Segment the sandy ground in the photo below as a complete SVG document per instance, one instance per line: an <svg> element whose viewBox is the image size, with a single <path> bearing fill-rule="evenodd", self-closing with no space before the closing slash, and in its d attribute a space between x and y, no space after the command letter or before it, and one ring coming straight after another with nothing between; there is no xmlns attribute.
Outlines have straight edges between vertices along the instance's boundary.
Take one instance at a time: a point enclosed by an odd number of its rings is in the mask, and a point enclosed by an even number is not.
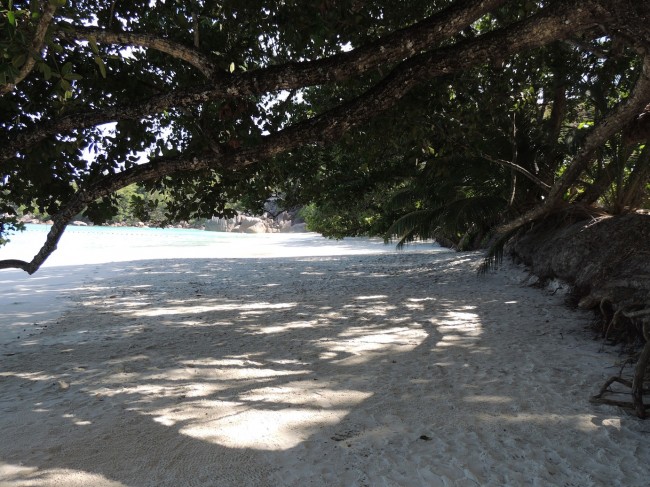
<svg viewBox="0 0 650 487"><path fill-rule="evenodd" d="M614 407L591 405L588 400L605 378L619 371L617 351L603 347L586 329L591 316L566 308L562 294L525 286L526 272L511 266L482 278L475 276L481 255L444 252L424 246L399 254L366 242L329 243L312 235L290 240L248 240L222 258L169 259L178 251L149 260L130 260L128 247L120 250L121 262L104 262L90 256L82 267L60 260L29 279L13 271L0 271L0 391L0 485L4 487L47 486L297 486L648 486L650 471L650 426Z"/></svg>

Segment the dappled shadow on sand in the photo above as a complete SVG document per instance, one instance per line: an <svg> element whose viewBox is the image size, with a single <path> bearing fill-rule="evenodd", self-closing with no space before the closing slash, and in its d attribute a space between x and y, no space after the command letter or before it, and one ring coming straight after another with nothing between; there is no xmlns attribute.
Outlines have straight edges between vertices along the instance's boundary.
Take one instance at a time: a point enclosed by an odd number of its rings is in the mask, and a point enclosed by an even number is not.
<svg viewBox="0 0 650 487"><path fill-rule="evenodd" d="M5 393L0 401L2 428L12 440L0 447L0 477L8 486L64 484L128 486L193 485L305 485L300 472L311 471L312 485L377 485L379 479L389 479L389 485L428 485L435 480L514 481L551 461L543 478L575 477L574 466L562 460L561 452L535 452L536 446L525 442L532 429L561 424L575 433L585 429L584 420L569 404L558 409L553 401L538 403L545 394L559 394L549 382L538 395L508 390L524 387L537 390L534 371L549 368L545 358L526 358L535 348L525 330L520 339L502 340L499 320L504 311L525 316L530 303L510 301L507 288L484 287L471 273L478 256L389 255L366 257L142 262L123 265L120 277L87 285L77 295L78 304L55 326L16 344L12 355L2 357L0 380ZM505 352L532 378L528 385L506 368ZM524 461L527 453L531 464L490 473L495 465ZM529 327L544 320L543 312L526 320ZM554 363L555 374L563 374L568 364ZM580 439L570 437L566 449L577 447Z"/></svg>

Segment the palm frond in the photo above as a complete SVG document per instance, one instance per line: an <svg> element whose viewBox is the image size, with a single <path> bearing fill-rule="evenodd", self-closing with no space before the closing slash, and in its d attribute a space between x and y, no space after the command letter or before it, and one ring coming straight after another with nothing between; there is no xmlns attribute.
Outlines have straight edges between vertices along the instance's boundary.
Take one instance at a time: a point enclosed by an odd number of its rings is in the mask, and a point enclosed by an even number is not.
<svg viewBox="0 0 650 487"><path fill-rule="evenodd" d="M529 226L529 223L525 223L510 230L498 236L493 242L488 250L483 262L479 267L477 273L480 275L486 275L489 271L498 269L502 263L506 244L513 238L522 231L524 227Z"/></svg>
<svg viewBox="0 0 650 487"><path fill-rule="evenodd" d="M499 219L506 205L506 201L499 196L485 195L483 196L473 196L464 198L460 198L450 202L444 206L444 212L440 219L439 223L445 233L452 234L465 233L472 223L490 226Z"/></svg>
<svg viewBox="0 0 650 487"><path fill-rule="evenodd" d="M420 188L413 186L409 186L399 190L394 193L386 204L386 210L391 211L395 211L402 210L410 206L412 207L417 200L422 199L423 193Z"/></svg>
<svg viewBox="0 0 650 487"><path fill-rule="evenodd" d="M404 215L393 223L388 230L385 237L385 241L391 241L396 235L399 239L397 245L397 249L401 249L407 244L419 239L423 240L434 237L434 233L437 227L437 220L442 209L439 208L435 209L417 210Z"/></svg>

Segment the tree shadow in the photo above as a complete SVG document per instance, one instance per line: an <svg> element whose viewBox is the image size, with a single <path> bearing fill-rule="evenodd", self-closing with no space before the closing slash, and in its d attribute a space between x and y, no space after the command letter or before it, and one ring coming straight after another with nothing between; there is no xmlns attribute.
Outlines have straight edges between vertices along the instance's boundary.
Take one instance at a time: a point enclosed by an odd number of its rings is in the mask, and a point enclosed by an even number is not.
<svg viewBox="0 0 650 487"><path fill-rule="evenodd" d="M551 401L541 409L502 386L518 387L516 377L495 357L508 351L533 373L540 363L524 361L532 346L525 332L521 340L499 341L498 311L525 313L527 303L507 303L508 290L486 292L466 277L468 265L478 262L477 255L409 258L387 254L370 259L354 257L240 260L146 261L122 265L119 278L95 281L76 293L77 304L58 324L15 345L16 355L3 357L0 378L5 395L0 402L4 430L12 442L0 448L4 466L0 474L7 485L47 485L73 472L98 485L277 485L299 481L300 472L311 469L322 485L370 485L387 475L398 484L419 468L422 486L432 477L489 479L488 466L479 449L454 460L454 452L468 450L458 444L458 428L467 427L462 440L487 445L501 440L505 450L489 453L494 462L509 462L512 451L528 451L514 440L536 426L543 428L550 416L576 430L575 418L562 418ZM318 464L328 455L346 471L328 471ZM413 460L392 458L392 451L414 453ZM445 462L431 460L431 450L437 447ZM417 463L429 457L429 467Z"/></svg>

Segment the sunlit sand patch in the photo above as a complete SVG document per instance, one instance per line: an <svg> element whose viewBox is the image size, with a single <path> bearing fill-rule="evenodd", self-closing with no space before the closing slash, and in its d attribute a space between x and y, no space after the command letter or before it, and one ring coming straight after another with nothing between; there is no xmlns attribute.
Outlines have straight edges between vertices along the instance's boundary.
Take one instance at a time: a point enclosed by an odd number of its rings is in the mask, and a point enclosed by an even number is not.
<svg viewBox="0 0 650 487"><path fill-rule="evenodd" d="M374 349L374 345L392 347L407 347L406 350L409 350L411 346L417 346L424 339L428 336L427 332L417 324L413 324L413 326L407 327L397 327L376 329L372 327L355 327L341 333L337 338L346 342L361 344L370 344Z"/></svg>
<svg viewBox="0 0 650 487"><path fill-rule="evenodd" d="M309 321L297 321L275 326L266 326L260 327L256 329L255 333L260 334L268 334L281 333L289 331L293 329L310 328L314 327L318 324L318 320L313 320Z"/></svg>
<svg viewBox="0 0 650 487"><path fill-rule="evenodd" d="M198 378L204 378L208 377L213 380L219 381L242 380L254 380L295 375L306 374L310 372L306 370L278 370L270 368L254 367L236 367L205 369L196 369L192 367L170 369L161 374L157 374L151 378L158 380L181 381L194 380Z"/></svg>
<svg viewBox="0 0 650 487"><path fill-rule="evenodd" d="M372 307L362 308L358 307L358 305L346 305L342 308L349 310L353 310L357 313L363 315L368 315L372 316L381 317L386 316L389 312L397 309L397 306L387 305L381 305L377 303L372 305Z"/></svg>
<svg viewBox="0 0 650 487"><path fill-rule="evenodd" d="M453 335L449 334L442 337L442 339L435 343L435 348L456 347L474 348L476 342L473 337L469 337L465 335Z"/></svg>
<svg viewBox="0 0 650 487"><path fill-rule="evenodd" d="M479 318L477 314L468 312L452 311L447 313L447 319L455 323L471 323L478 322Z"/></svg>
<svg viewBox="0 0 650 487"><path fill-rule="evenodd" d="M512 402L514 398L504 396L488 395L476 395L472 396L468 396L463 399L465 402L474 403L504 404Z"/></svg>
<svg viewBox="0 0 650 487"><path fill-rule="evenodd" d="M73 424L77 426L87 426L93 424L92 421L79 419L73 414L69 413L61 415L63 418L70 419Z"/></svg>
<svg viewBox="0 0 650 487"><path fill-rule="evenodd" d="M224 358L220 359L212 358L195 358L197 359L185 360L179 363L189 366L219 367L221 366L226 367L240 367L252 363L252 361L246 358Z"/></svg>
<svg viewBox="0 0 650 487"><path fill-rule="evenodd" d="M314 431L326 426L338 423L348 414L353 407L367 399L372 394L353 390L334 390L320 385L316 387L310 382L295 382L279 387L263 387L242 395L238 401L205 401L185 405L181 408L155 411L156 421L169 425L182 421L185 425L179 432L192 437L230 447L245 448L253 448L263 450L285 450L296 446L311 436Z"/></svg>
<svg viewBox="0 0 650 487"><path fill-rule="evenodd" d="M348 389L339 389L337 384L326 381L303 380L290 382L279 386L260 387L241 395L241 399L249 403L290 406L288 407L300 406L318 409L325 408L344 409L355 405L371 396L371 393Z"/></svg>
<svg viewBox="0 0 650 487"><path fill-rule="evenodd" d="M122 386L112 385L100 387L96 387L88 390L93 394L108 397L119 397L125 395L132 395L140 398L135 400L138 403L144 403L151 402L158 399L168 397L176 397L181 393L182 389L177 385L168 386L155 384L141 384L139 385L126 385ZM122 378L114 376L110 376L111 382L114 384L121 382L127 383L128 378Z"/></svg>
<svg viewBox="0 0 650 487"><path fill-rule="evenodd" d="M46 487L64 486L67 487L85 487L89 486L100 487L128 487L124 484L116 481L110 480L99 474L85 472L81 470L65 469L39 469L38 467L9 464L11 463L0 462L0 477L3 481L2 486L13 487L31 487L36 485Z"/></svg>
<svg viewBox="0 0 650 487"><path fill-rule="evenodd" d="M58 380L59 376L37 372L30 373L28 372L16 372L10 371L8 372L0 372L0 377L14 377L26 380L37 382L42 382L53 381Z"/></svg>
<svg viewBox="0 0 650 487"><path fill-rule="evenodd" d="M226 420L209 421L199 425L194 425L182 428L180 433L199 439L234 448L252 448L262 450L286 450L296 446L305 440L316 430L328 425L337 424L350 410L331 410L315 412L311 409L269 410L261 410L251 409L240 413Z"/></svg>
<svg viewBox="0 0 650 487"><path fill-rule="evenodd" d="M483 332L480 319L477 314L463 311L447 311L445 315L444 319L430 319L431 322L442 335L442 338L436 343L435 347L464 346L470 346L475 347L476 340ZM466 307L471 309L474 307Z"/></svg>
<svg viewBox="0 0 650 487"><path fill-rule="evenodd" d="M333 361L337 355L344 355L342 359L336 362L342 365L348 365L361 364L369 360L378 353L405 353L419 346L428 336L426 331L416 324L409 326L404 326L389 328L376 329L371 326L365 327L355 327L339 335L336 339L323 341L319 341L316 345L324 350L319 356Z"/></svg>
<svg viewBox="0 0 650 487"><path fill-rule="evenodd" d="M232 303L208 305L201 305L197 303L188 306L186 301L179 301L177 306L167 306L163 308L148 307L147 310L142 310L131 313L138 317L151 317L182 314L194 314L219 311L236 311L245 312L255 310L259 310L263 311L267 310L290 309L295 307L298 303L280 303L274 304L261 302L257 303ZM173 304L173 301L168 301L167 304ZM205 303L205 300L200 301Z"/></svg>
<svg viewBox="0 0 650 487"><path fill-rule="evenodd" d="M595 416L588 414L575 414L539 413L521 411L512 413L508 413L501 411L498 416L482 413L478 413L477 418L487 423L492 423L497 421L501 424L536 426L540 427L562 425L562 428L587 433L594 433L599 429L594 420Z"/></svg>

